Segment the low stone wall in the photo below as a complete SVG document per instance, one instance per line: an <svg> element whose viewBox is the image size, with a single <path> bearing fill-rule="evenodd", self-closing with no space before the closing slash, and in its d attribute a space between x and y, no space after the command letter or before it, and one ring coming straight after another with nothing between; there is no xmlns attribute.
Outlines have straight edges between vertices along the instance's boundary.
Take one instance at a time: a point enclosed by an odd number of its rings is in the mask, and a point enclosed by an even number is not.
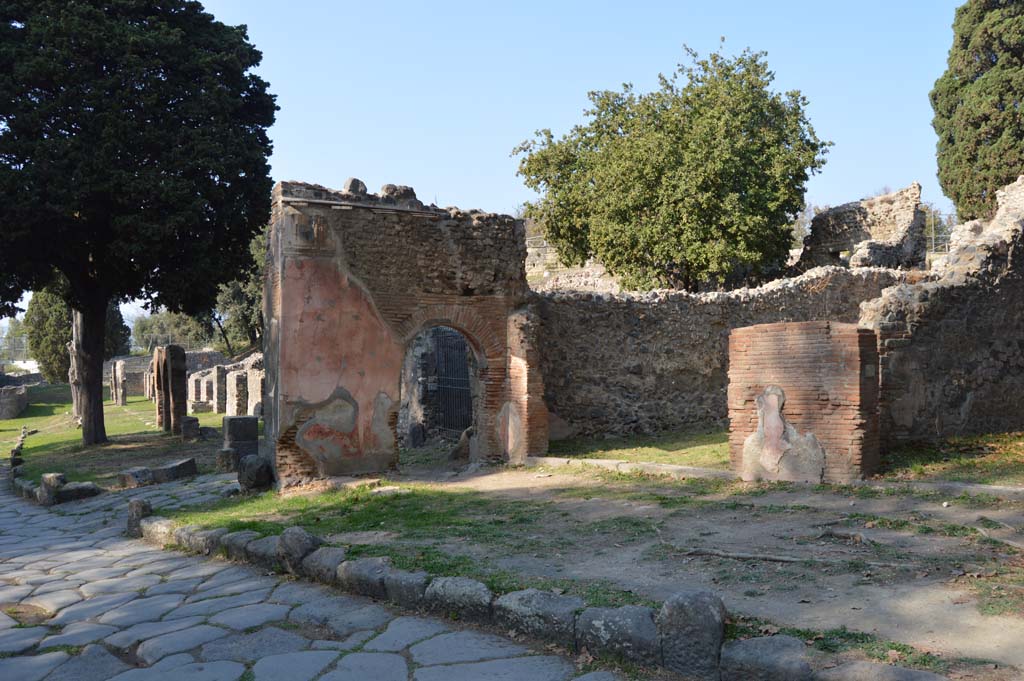
<svg viewBox="0 0 1024 681"><path fill-rule="evenodd" d="M997 193L999 209L991 221L973 221L959 226L952 236L949 255L934 262L929 276L916 283L904 283L885 291L880 298L866 305L859 324L878 332L880 360L880 414L883 445L910 440L922 440L952 435L1024 429L1024 412L1017 405L1024 388L1024 248L1024 176Z"/></svg>
<svg viewBox="0 0 1024 681"><path fill-rule="evenodd" d="M724 423L727 413L728 334L734 328L772 322L825 320L857 322L861 303L878 297L884 289L904 280L905 273L888 269L822 267L795 278L776 281L759 288L700 294L666 291L645 293L603 294L560 292L535 293L533 297L540 315L539 351L545 384L545 397L548 408L580 433L651 432L710 422Z"/></svg>

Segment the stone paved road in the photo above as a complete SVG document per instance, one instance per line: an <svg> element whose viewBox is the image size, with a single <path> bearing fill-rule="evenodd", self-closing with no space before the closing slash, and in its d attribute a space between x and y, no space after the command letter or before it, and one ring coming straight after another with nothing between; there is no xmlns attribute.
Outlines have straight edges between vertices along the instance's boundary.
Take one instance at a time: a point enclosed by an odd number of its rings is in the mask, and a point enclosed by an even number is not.
<svg viewBox="0 0 1024 681"><path fill-rule="evenodd" d="M373 602L302 582L285 580L246 566L162 551L140 541L123 538L123 513L128 497L144 496L163 506L215 499L229 483L229 476L205 476L194 481L105 495L50 511L12 496L6 479L0 478L0 643L0 681L175 681L233 681L244 676L255 681L570 681L613 681L619 677L601 671L579 676L571 660L535 650L501 636L456 627L435 618L402 615Z"/></svg>

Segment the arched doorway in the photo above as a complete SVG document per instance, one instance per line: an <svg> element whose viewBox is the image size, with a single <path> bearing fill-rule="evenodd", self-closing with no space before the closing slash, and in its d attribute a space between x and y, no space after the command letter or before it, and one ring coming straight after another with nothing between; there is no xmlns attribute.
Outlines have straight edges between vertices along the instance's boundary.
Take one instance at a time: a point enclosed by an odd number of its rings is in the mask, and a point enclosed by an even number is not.
<svg viewBox="0 0 1024 681"><path fill-rule="evenodd" d="M479 402L481 394L479 376L480 361L472 344L460 331L445 325L434 325L420 331L407 345L403 365L400 393L401 397L398 421L398 436L403 449L418 452L413 458L419 461L449 459L472 459L476 453L476 419L480 412Z"/></svg>

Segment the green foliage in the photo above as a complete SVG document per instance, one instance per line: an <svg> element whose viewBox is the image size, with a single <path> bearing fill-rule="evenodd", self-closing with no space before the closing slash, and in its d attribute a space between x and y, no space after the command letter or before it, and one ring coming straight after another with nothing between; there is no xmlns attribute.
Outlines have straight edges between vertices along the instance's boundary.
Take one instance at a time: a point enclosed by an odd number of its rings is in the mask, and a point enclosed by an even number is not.
<svg viewBox="0 0 1024 681"><path fill-rule="evenodd" d="M619 91L591 92L588 120L557 141L550 130L540 130L534 140L522 143L513 153L524 155L518 169L526 185L542 194L538 201L526 204L525 215L539 221L565 264L581 264L594 256L629 287L671 286L693 289L709 281L720 283L737 274L757 277L785 264L792 236L791 225L804 206L804 182L824 165L828 143L818 139L805 114L806 99L796 90L781 95L769 89L774 78L762 54L747 50L733 58L717 52L703 59L687 49L693 62L661 80L658 91L638 95L628 83Z"/></svg>
<svg viewBox="0 0 1024 681"><path fill-rule="evenodd" d="M118 303L112 301L107 307L104 355L104 360L108 360L116 356L127 355L130 351L130 345L131 331L125 322Z"/></svg>
<svg viewBox="0 0 1024 681"><path fill-rule="evenodd" d="M156 346L171 344L180 345L188 349L202 348L210 344L211 334L210 326L193 317L180 313L162 311L151 315L137 318L134 322L132 333L135 345L151 352Z"/></svg>
<svg viewBox="0 0 1024 681"><path fill-rule="evenodd" d="M60 286L55 284L33 294L25 315L24 325L27 332L29 355L40 364L40 371L49 383L67 383L70 364L68 345L72 339L72 314ZM115 301L108 304L106 316L106 339L103 359L107 360L114 356L128 354L130 332Z"/></svg>
<svg viewBox="0 0 1024 681"><path fill-rule="evenodd" d="M49 383L67 383L70 360L67 344L72 340L71 311L60 293L49 287L34 293L27 307L24 322L27 330L29 353L38 363L43 376Z"/></svg>
<svg viewBox="0 0 1024 681"><path fill-rule="evenodd" d="M267 243L267 234L265 228L255 236L249 246L251 260L239 278L222 285L218 291L216 309L217 319L235 350L247 347L258 346L262 337L263 318L262 313L263 281L265 266Z"/></svg>
<svg viewBox="0 0 1024 681"><path fill-rule="evenodd" d="M954 201L960 220L989 217L996 210L995 192L1024 173L1024 109L1021 98L1024 91L1024 4L1016 0L970 0L957 9L953 25L954 39L949 53L947 70L936 82L930 96L934 112L933 126L938 136L938 176L943 192Z"/></svg>

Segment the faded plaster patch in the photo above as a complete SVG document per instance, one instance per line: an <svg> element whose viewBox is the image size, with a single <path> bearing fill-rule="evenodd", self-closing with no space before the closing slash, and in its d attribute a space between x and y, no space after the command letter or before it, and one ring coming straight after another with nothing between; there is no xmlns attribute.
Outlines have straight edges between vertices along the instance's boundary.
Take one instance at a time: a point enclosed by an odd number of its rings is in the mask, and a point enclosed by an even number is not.
<svg viewBox="0 0 1024 681"><path fill-rule="evenodd" d="M507 401L500 410L497 421L499 440L502 444L509 464L515 465L524 464L526 459L528 442L516 404Z"/></svg>
<svg viewBox="0 0 1024 681"><path fill-rule="evenodd" d="M339 459L357 458L362 455L357 427L359 407L357 403L344 388L339 387L325 403L316 406L314 415L299 428L296 438L297 444L318 462L321 469Z"/></svg>
<svg viewBox="0 0 1024 681"><path fill-rule="evenodd" d="M383 391L378 393L374 401L374 409L371 426L375 447L379 451L386 451L390 452L395 450L395 435L391 426L389 417L396 403Z"/></svg>

